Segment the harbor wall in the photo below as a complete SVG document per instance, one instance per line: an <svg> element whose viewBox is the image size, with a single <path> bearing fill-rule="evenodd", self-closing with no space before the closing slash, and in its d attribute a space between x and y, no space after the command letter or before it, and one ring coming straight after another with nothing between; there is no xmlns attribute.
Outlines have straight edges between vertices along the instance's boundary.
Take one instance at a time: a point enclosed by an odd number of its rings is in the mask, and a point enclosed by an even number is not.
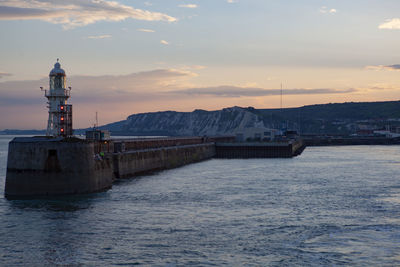
<svg viewBox="0 0 400 267"><path fill-rule="evenodd" d="M311 137L305 137L304 139L307 146L336 146L357 145L400 145L400 138L372 137L346 137L316 136Z"/></svg>
<svg viewBox="0 0 400 267"><path fill-rule="evenodd" d="M205 139L194 140L180 139L171 145L172 139L164 142L160 140L154 141L146 140L143 145L152 148L135 150L135 146L129 141L117 142L112 141L102 142L91 142L75 138L64 139L60 138L34 137L30 138L15 138L9 144L8 158L5 189L5 196L10 199L15 198L28 198L34 196L45 196L88 193L101 191L110 188L115 179L133 177L133 176L160 170L169 169L204 160L209 159L215 156L215 143L204 143Z"/></svg>
<svg viewBox="0 0 400 267"><path fill-rule="evenodd" d="M66 141L62 139L50 139L33 137L35 138L16 138L9 143L8 157L5 190L5 196L8 198L15 198L41 195L45 196L50 195L57 195L86 193L99 191L112 187L113 170L112 161L108 159L95 159L93 149L93 143L86 142L81 140L72 140Z"/></svg>
<svg viewBox="0 0 400 267"><path fill-rule="evenodd" d="M301 153L302 143L295 141L276 143L226 143L232 141L233 137L225 138L175 138L157 139L140 141L136 140L130 140L88 141L76 138L19 137L12 140L9 145L5 192L6 198L23 198L35 196L46 196L97 192L110 188L114 180L128 178L147 173L174 168L212 158L257 158L280 157L292 157Z"/></svg>
<svg viewBox="0 0 400 267"><path fill-rule="evenodd" d="M219 158L280 158L290 158L301 154L305 147L304 142L300 139L298 140L293 140L282 142L256 142L234 143L216 143L216 157Z"/></svg>
<svg viewBox="0 0 400 267"><path fill-rule="evenodd" d="M203 144L168 147L164 147L156 149L138 150L128 151L121 153L116 153L112 154L113 162L114 175L117 179L122 178L126 178L155 171L174 168L188 164L197 162L215 157L215 145L212 143L205 143Z"/></svg>

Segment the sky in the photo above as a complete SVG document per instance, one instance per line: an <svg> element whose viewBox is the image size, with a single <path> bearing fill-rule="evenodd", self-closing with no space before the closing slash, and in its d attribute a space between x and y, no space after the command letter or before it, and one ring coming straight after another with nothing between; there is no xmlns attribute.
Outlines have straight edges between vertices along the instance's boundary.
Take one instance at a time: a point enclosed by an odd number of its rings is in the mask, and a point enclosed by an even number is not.
<svg viewBox="0 0 400 267"><path fill-rule="evenodd" d="M0 0L0 129L45 129L48 116L45 97L39 86L48 88L48 75L58 57L67 75L67 84L72 87L70 102L73 106L74 128L93 127L97 111L100 125L125 119L131 114L169 110L192 111L196 109L213 110L235 106L262 108L280 108L280 85L283 89L282 104L284 108L315 104L372 101L400 100L400 1L395 0L160 0Z"/></svg>

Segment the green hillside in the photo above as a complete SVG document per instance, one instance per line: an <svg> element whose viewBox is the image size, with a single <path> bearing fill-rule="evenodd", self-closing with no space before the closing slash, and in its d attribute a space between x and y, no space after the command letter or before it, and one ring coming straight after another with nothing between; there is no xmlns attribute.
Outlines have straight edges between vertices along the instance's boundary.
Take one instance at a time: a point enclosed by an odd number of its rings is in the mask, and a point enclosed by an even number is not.
<svg viewBox="0 0 400 267"><path fill-rule="evenodd" d="M390 126L396 126L400 124L393 119L400 119L400 101L388 101L384 102L353 102L315 105L305 106L297 108L275 109L256 109L248 108L263 117L264 123L272 126L278 127L283 123L287 124L289 128L297 129L304 133L350 133L354 132L359 124L374 125L377 127L385 127L390 121Z"/></svg>

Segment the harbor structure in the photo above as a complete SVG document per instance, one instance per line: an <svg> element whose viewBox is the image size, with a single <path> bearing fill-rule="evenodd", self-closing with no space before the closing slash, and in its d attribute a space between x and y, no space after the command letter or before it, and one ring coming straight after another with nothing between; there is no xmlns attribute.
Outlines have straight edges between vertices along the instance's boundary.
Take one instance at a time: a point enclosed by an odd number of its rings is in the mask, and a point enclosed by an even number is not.
<svg viewBox="0 0 400 267"><path fill-rule="evenodd" d="M72 106L66 102L70 97L71 88L66 86L66 74L57 60L49 75L49 89L44 90L49 114L46 136L26 137L16 137L9 144L4 196L9 199L72 194L91 193L105 190L111 187L114 180L157 170L173 168L211 158L215 155L215 147L213 142L200 137L192 138L163 138L155 140L140 140L128 141L108 140L107 132L96 129L88 132L88 139L81 139L73 136L72 121Z"/></svg>
<svg viewBox="0 0 400 267"><path fill-rule="evenodd" d="M305 148L305 143L301 140L293 139L291 140L280 141L272 142L242 142L216 143L216 158L224 158L233 159L237 158L241 159L258 158L291 158L295 156L300 155Z"/></svg>
<svg viewBox="0 0 400 267"><path fill-rule="evenodd" d="M110 135L109 131L105 130L101 130L94 128L91 130L86 131L85 135L87 140L106 140L110 139Z"/></svg>
<svg viewBox="0 0 400 267"><path fill-rule="evenodd" d="M112 187L113 181L155 171L170 169L216 157L223 158L276 157L294 157L303 149L299 141L276 144L264 145L260 142L249 145L243 144L236 146L231 144L235 142L235 136L217 137L190 137L130 139L108 139L107 133L97 129L88 132L88 139L80 139L73 136L72 121L72 105L66 103L70 96L71 88L66 89L66 75L58 60L49 74L50 88L44 92L48 100L49 117L46 136L26 137L16 137L9 144L5 190L5 197L9 199L29 198L41 196L53 196L71 194L91 193L105 190Z"/></svg>
<svg viewBox="0 0 400 267"><path fill-rule="evenodd" d="M111 160L107 159L96 160L94 152L95 143L73 137L72 118L72 106L67 101L70 97L71 87L67 87L65 73L57 59L53 69L49 72L49 88L44 91L47 99L48 117L46 136L26 137L16 137L9 143L5 191L5 197L10 198L21 198L33 196L61 195L66 194L89 193L103 190L111 187L112 179Z"/></svg>
<svg viewBox="0 0 400 267"><path fill-rule="evenodd" d="M110 132L107 130L102 130L98 129L98 114L96 111L96 121L93 128L94 129L88 130L85 132L86 140L95 140L99 141L106 140L110 139Z"/></svg>
<svg viewBox="0 0 400 267"><path fill-rule="evenodd" d="M275 137L282 134L278 131L280 130L263 127L250 127L246 128L243 128L236 132L236 141L240 142L244 142L252 140L253 141L274 141Z"/></svg>

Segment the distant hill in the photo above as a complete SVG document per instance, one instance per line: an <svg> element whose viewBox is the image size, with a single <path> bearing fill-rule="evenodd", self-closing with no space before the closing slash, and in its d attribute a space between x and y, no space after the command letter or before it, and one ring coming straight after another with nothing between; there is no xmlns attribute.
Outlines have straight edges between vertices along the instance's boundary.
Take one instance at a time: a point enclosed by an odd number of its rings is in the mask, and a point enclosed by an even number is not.
<svg viewBox="0 0 400 267"><path fill-rule="evenodd" d="M0 131L0 135L44 135L46 132L46 130L26 130L10 129L7 129Z"/></svg>
<svg viewBox="0 0 400 267"><path fill-rule="evenodd" d="M388 101L384 102L356 102L312 105L295 108L273 109L262 109L234 107L214 111L196 110L192 112L181 112L171 111L144 113L130 115L126 120L116 122L99 127L101 129L111 130L112 135L155 136L188 136L221 135L233 134L240 129L254 127L263 127L280 129L284 128L296 130L303 134L351 134L362 128L368 128L377 129L389 126L400 128L400 101ZM32 130L28 131L18 130L3 130L0 134L30 134L37 135L44 134L45 131ZM75 134L84 133L84 129L76 129Z"/></svg>
<svg viewBox="0 0 400 267"><path fill-rule="evenodd" d="M238 129L257 126L264 126L263 118L250 110L238 107L233 107L215 111L196 110L192 112L178 112L172 111L145 113L130 115L126 120L102 126L101 129L109 129L114 135L169 136L188 136L219 135L224 135L231 134Z"/></svg>
<svg viewBox="0 0 400 267"><path fill-rule="evenodd" d="M310 105L298 108L291 108L283 109L283 116L288 119L298 116L299 112L300 112L301 117L309 119L320 119L333 121L334 120L358 120L377 119L400 118L400 101L388 101L386 102L353 102L329 104ZM259 111L266 117L272 113L277 114L281 111L278 109L260 109Z"/></svg>
<svg viewBox="0 0 400 267"><path fill-rule="evenodd" d="M275 109L262 109L235 107L214 111L196 110L192 112L178 112L172 111L144 113L130 115L126 120L102 126L101 129L109 129L113 135L158 135L162 136L217 135L232 134L240 129L251 127L283 128L294 129L304 134L353 134L361 124L376 128L385 127L389 122L391 126L400 126L400 101L388 101L386 102L370 102L311 105L297 108Z"/></svg>
<svg viewBox="0 0 400 267"><path fill-rule="evenodd" d="M350 102L344 103L324 104L305 106L298 108L289 108L281 110L277 109L260 109L255 111L263 117L265 123L271 126L276 126L276 123L287 121L289 128L299 129L302 133L318 133L347 134L354 133L357 128L361 125L368 125L372 127L380 128L388 126L400 126L400 123L396 120L400 120L400 101L386 101L384 102ZM273 125L270 124L271 120Z"/></svg>

